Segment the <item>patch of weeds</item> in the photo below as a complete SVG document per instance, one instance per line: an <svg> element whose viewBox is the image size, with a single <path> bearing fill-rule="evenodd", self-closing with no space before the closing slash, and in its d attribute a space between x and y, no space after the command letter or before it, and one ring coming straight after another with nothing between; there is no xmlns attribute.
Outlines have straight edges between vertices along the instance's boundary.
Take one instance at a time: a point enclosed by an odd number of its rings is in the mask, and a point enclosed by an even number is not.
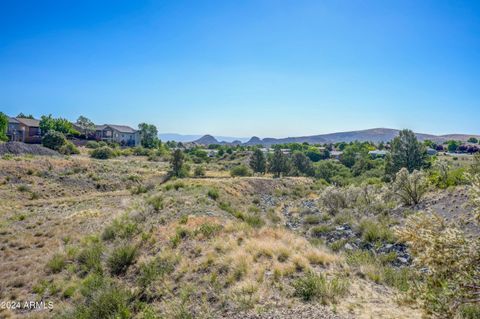
<svg viewBox="0 0 480 319"><path fill-rule="evenodd" d="M187 224L188 220L188 215L182 215L179 219L179 224Z"/></svg>
<svg viewBox="0 0 480 319"><path fill-rule="evenodd" d="M338 277L328 279L323 275L319 275L312 271L310 271L303 276L297 279L293 283L294 291L294 295L301 298L303 301L319 300L322 304L333 303L337 302L338 298L346 294L348 290L348 283L345 279Z"/></svg>
<svg viewBox="0 0 480 319"><path fill-rule="evenodd" d="M143 184L141 185L137 185L137 186L132 188L131 190L131 194L136 195L137 195L141 194L146 193L154 189L154 185L153 184L149 184L143 185Z"/></svg>
<svg viewBox="0 0 480 319"><path fill-rule="evenodd" d="M378 241L394 242L394 235L392 231L386 226L374 221L368 220L364 220L360 223L359 227L363 240L370 243L380 242Z"/></svg>
<svg viewBox="0 0 480 319"><path fill-rule="evenodd" d="M322 218L318 215L317 215L310 214L305 216L304 221L305 224L316 224L320 223L321 219Z"/></svg>
<svg viewBox="0 0 480 319"><path fill-rule="evenodd" d="M77 260L80 265L81 271L85 273L93 272L102 273L102 269L101 258L103 251L103 245L96 238L88 239L83 249L81 249L77 256Z"/></svg>
<svg viewBox="0 0 480 319"><path fill-rule="evenodd" d="M150 261L142 264L139 268L139 273L138 280L139 284L143 287L148 287L151 283L157 279L162 277L166 274L168 274L174 271L176 263L176 260L168 256L158 256Z"/></svg>
<svg viewBox="0 0 480 319"><path fill-rule="evenodd" d="M179 245L181 241L189 236L189 232L188 230L181 227L177 227L175 235L170 239L170 242L173 248L177 247Z"/></svg>
<svg viewBox="0 0 480 319"><path fill-rule="evenodd" d="M329 244L330 249L332 249L332 251L337 252L341 250L345 245L348 241L347 239L339 239Z"/></svg>
<svg viewBox="0 0 480 319"><path fill-rule="evenodd" d="M154 211L158 212L164 208L164 199L162 195L156 195L151 197L147 200L147 204L149 204L154 210Z"/></svg>
<svg viewBox="0 0 480 319"><path fill-rule="evenodd" d="M133 264L137 255L137 247L133 245L126 245L122 245L118 247L115 247L107 261L108 266L111 274L116 275L120 275L125 273L129 267L129 266Z"/></svg>
<svg viewBox="0 0 480 319"><path fill-rule="evenodd" d="M216 201L219 197L219 193L217 189L209 189L207 195L207 196L211 198L211 199Z"/></svg>
<svg viewBox="0 0 480 319"><path fill-rule="evenodd" d="M52 273L57 273L61 272L64 268L66 263L65 262L65 258L63 255L59 254L55 254L49 261L47 264L47 269Z"/></svg>
<svg viewBox="0 0 480 319"><path fill-rule="evenodd" d="M206 238L210 238L214 236L219 233L222 229L222 226L218 224L210 223L202 223L195 231L195 235L201 234L202 236Z"/></svg>
<svg viewBox="0 0 480 319"><path fill-rule="evenodd" d="M21 184L23 185L19 185L17 188L17 191L22 192L28 192L30 191L30 187L27 185Z"/></svg>
<svg viewBox="0 0 480 319"><path fill-rule="evenodd" d="M320 226L315 226L310 229L310 232L311 236L316 237L320 237L326 234L332 230L333 228L332 226L328 225L318 225Z"/></svg>
<svg viewBox="0 0 480 319"><path fill-rule="evenodd" d="M123 217L115 219L110 225L105 228L102 234L102 240L107 241L113 240L117 237L123 239L129 239L139 232L138 224L130 219L128 216L123 216Z"/></svg>

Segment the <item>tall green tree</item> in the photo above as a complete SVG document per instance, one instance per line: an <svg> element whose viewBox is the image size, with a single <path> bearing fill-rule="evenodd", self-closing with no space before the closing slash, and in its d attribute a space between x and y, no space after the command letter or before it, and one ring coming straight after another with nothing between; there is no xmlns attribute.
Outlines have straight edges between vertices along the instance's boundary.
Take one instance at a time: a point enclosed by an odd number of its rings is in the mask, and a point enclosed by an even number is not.
<svg viewBox="0 0 480 319"><path fill-rule="evenodd" d="M276 148L273 155L270 159L269 166L269 172L273 173L275 177L279 177L283 174L284 174L288 172L288 164L286 156L283 154L280 148Z"/></svg>
<svg viewBox="0 0 480 319"><path fill-rule="evenodd" d="M447 147L448 151L453 153L453 152L457 151L457 150L460 145L461 144L457 141L452 140L447 142Z"/></svg>
<svg viewBox="0 0 480 319"><path fill-rule="evenodd" d="M292 158L292 163L296 171L299 175L305 175L310 176L314 175L314 173L313 168L311 162L307 156L303 153L299 151L295 151Z"/></svg>
<svg viewBox="0 0 480 319"><path fill-rule="evenodd" d="M75 130L71 122L63 118L53 118L51 114L47 116L43 115L41 117L39 126L43 135L50 131L54 131L59 132L65 135L77 135L80 133Z"/></svg>
<svg viewBox="0 0 480 319"><path fill-rule="evenodd" d="M255 173L259 173L264 174L266 170L266 160L265 156L261 150L257 148L253 153L250 159L250 160L249 164L251 168Z"/></svg>
<svg viewBox="0 0 480 319"><path fill-rule="evenodd" d="M0 112L0 141L7 141L8 139L6 134L8 129L8 117L2 112Z"/></svg>
<svg viewBox="0 0 480 319"><path fill-rule="evenodd" d="M386 170L387 175L394 176L401 168L405 167L409 172L413 172L415 170L419 170L426 166L426 149L424 145L418 141L413 131L406 129L400 131L398 136L393 139L391 143L391 154L387 157Z"/></svg>
<svg viewBox="0 0 480 319"><path fill-rule="evenodd" d="M141 138L141 143L143 147L148 148L154 148L158 146L159 144L158 132L156 126L152 124L142 123L137 126L139 127Z"/></svg>
<svg viewBox="0 0 480 319"><path fill-rule="evenodd" d="M176 149L173 153L170 161L171 167L171 175L175 177L184 177L188 174L186 174L185 163L185 157L184 153L180 149Z"/></svg>

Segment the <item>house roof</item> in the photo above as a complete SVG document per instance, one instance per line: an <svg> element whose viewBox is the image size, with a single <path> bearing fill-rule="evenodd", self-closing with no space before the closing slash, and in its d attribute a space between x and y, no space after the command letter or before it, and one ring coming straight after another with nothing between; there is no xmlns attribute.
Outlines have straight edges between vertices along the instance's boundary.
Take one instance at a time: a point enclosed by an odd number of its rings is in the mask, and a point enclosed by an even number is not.
<svg viewBox="0 0 480 319"><path fill-rule="evenodd" d="M101 130L106 129L104 128L109 127L121 133L134 133L138 131L128 126L123 125L119 125L105 124Z"/></svg>
<svg viewBox="0 0 480 319"><path fill-rule="evenodd" d="M39 127L39 125L40 121L36 119L22 118L18 118L17 116L16 120L22 124L23 124L29 127Z"/></svg>
<svg viewBox="0 0 480 319"><path fill-rule="evenodd" d="M14 123L16 124L21 123L15 118L11 117L7 118L9 119L9 123Z"/></svg>

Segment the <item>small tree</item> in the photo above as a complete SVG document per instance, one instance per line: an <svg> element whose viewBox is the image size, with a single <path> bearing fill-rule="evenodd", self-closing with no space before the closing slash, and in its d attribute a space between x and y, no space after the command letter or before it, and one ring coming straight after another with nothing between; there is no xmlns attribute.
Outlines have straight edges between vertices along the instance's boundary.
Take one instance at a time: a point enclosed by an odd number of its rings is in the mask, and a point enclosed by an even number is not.
<svg viewBox="0 0 480 319"><path fill-rule="evenodd" d="M452 152L450 153L456 152L460 145L461 144L457 141L452 140L447 142L447 148L448 152Z"/></svg>
<svg viewBox="0 0 480 319"><path fill-rule="evenodd" d="M414 133L410 130L405 129L405 130L400 131L399 136L394 138L391 144L391 154L387 157L386 172L389 175L393 175L398 172L402 168L406 168L410 172L420 169L426 165L426 156L427 156L425 147L417 139Z"/></svg>
<svg viewBox="0 0 480 319"><path fill-rule="evenodd" d="M245 165L243 164L239 164L241 165L234 166L230 171L230 175L233 177L240 177L251 176L252 174L251 170Z"/></svg>
<svg viewBox="0 0 480 319"><path fill-rule="evenodd" d="M257 148L252 155L249 163L251 168L255 173L259 173L264 174L266 170L266 160L265 156L261 150Z"/></svg>
<svg viewBox="0 0 480 319"><path fill-rule="evenodd" d="M0 112L0 141L7 141L8 139L6 134L8 129L8 118L4 113Z"/></svg>
<svg viewBox="0 0 480 319"><path fill-rule="evenodd" d="M183 152L179 149L176 149L173 153L170 161L171 167L171 175L175 177L185 177L187 174L185 166L185 156Z"/></svg>
<svg viewBox="0 0 480 319"><path fill-rule="evenodd" d="M396 175L395 180L392 185L393 193L406 205L417 205L428 190L428 182L426 178L424 173L416 170L411 173L410 174L406 168L402 168Z"/></svg>
<svg viewBox="0 0 480 319"><path fill-rule="evenodd" d="M95 132L95 124L89 119L83 116L81 116L77 119L76 124L83 129L83 133L85 136L86 137L93 132Z"/></svg>
<svg viewBox="0 0 480 319"><path fill-rule="evenodd" d="M54 150L58 150L67 142L65 136L60 132L49 130L42 138L42 145L46 147Z"/></svg>
<svg viewBox="0 0 480 319"><path fill-rule="evenodd" d="M137 126L139 127L141 138L141 145L146 148L154 148L158 146L159 144L158 133L157 129L155 125L144 123L142 123Z"/></svg>

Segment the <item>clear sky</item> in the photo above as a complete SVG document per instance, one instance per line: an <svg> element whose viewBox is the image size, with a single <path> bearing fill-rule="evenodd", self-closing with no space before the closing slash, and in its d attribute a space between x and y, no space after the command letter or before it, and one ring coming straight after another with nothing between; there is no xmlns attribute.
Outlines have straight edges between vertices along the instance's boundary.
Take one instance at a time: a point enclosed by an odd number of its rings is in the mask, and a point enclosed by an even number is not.
<svg viewBox="0 0 480 319"><path fill-rule="evenodd" d="M50 113L73 120L83 114L97 123L127 124L135 127L140 122L154 123L161 132L270 137L296 136L377 127L408 128L427 133L480 133L480 1L392 1L248 0L94 1L2 0L0 6L0 110L10 115L22 112L37 116Z"/></svg>

